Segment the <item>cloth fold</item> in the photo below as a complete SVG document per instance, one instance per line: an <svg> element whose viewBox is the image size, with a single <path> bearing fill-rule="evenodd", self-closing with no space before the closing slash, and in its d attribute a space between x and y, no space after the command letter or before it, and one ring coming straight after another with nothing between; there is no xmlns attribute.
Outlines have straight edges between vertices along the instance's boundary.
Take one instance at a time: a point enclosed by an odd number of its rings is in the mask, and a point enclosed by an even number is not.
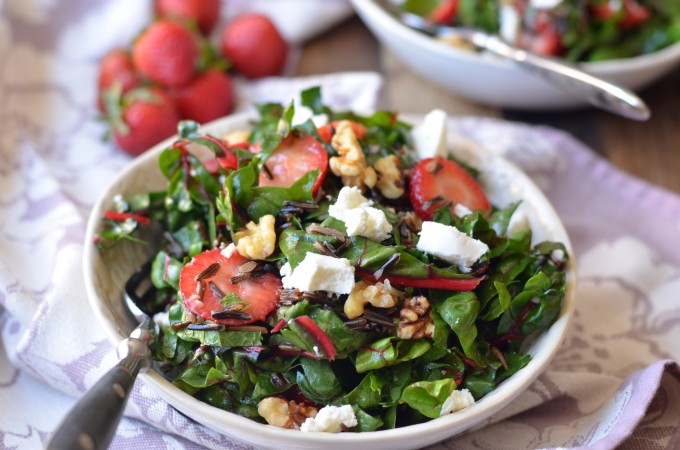
<svg viewBox="0 0 680 450"><path fill-rule="evenodd" d="M104 126L94 120L96 61L112 47L126 43L149 18L149 3L137 0L95 1L42 1L6 0L0 4L0 116L4 125L0 138L0 436L0 448L40 448L78 396L90 387L116 360L115 352L94 320L83 289L82 256L84 231L89 209L103 188L131 159L101 140ZM522 168L545 192L566 224L577 255L579 277L576 312L571 330L549 369L512 404L477 429L438 444L431 448L640 448L659 449L680 446L680 414L673 407L680 399L680 371L674 361L680 360L680 310L675 305L680 286L680 197L621 173L570 136L557 130L482 118L452 118L450 129L507 158ZM250 448L184 417L142 383L137 383L111 448ZM381 77L373 73L347 73L301 78L273 78L255 82L238 82L238 109L250 108L253 102L287 101L303 88L321 84L325 102L335 108L366 111L381 105ZM348 12L345 1L332 0L326 26ZM234 12L252 3L233 0ZM293 1L277 0L293 9Z"/></svg>

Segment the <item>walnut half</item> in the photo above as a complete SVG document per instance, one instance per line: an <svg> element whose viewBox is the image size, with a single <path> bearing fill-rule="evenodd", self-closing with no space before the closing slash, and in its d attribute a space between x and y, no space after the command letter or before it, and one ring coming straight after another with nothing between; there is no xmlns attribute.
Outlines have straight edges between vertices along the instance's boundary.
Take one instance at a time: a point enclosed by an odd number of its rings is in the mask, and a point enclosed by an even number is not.
<svg viewBox="0 0 680 450"><path fill-rule="evenodd" d="M401 292L396 289L392 288L388 280L373 284L363 280L356 283L344 305L344 311L349 319L354 319L364 314L365 306L368 303L378 308L390 308L396 305Z"/></svg>
<svg viewBox="0 0 680 450"><path fill-rule="evenodd" d="M366 164L364 153L349 121L344 120L339 122L336 128L336 132L331 141L331 146L338 152L339 156L330 157L329 166L331 170L336 176L340 177L344 186L353 186L363 189L364 185L373 188L377 180L377 175L374 169Z"/></svg>
<svg viewBox="0 0 680 450"><path fill-rule="evenodd" d="M373 166L378 175L376 186L384 197L388 199L396 199L402 196L405 193L403 175L400 166L400 159L395 155L391 155L378 159Z"/></svg>
<svg viewBox="0 0 680 450"><path fill-rule="evenodd" d="M429 302L425 296L416 296L406 300L403 308L400 312L400 321L397 327L397 334L400 339L414 339L429 338L433 336L434 330L434 323L432 322L430 306Z"/></svg>
<svg viewBox="0 0 680 450"><path fill-rule="evenodd" d="M315 417L318 412L318 408L311 406L307 406L303 403L298 403L294 401L287 401L278 397L268 397L261 400L258 405L258 414L264 418L268 424L282 428L295 429L300 429L301 424L309 417Z"/></svg>
<svg viewBox="0 0 680 450"><path fill-rule="evenodd" d="M257 224L251 221L246 226L246 230L237 232L235 236L237 240L236 248L239 254L246 258L258 260L265 259L273 253L276 247L275 219L273 215L269 214L260 218Z"/></svg>

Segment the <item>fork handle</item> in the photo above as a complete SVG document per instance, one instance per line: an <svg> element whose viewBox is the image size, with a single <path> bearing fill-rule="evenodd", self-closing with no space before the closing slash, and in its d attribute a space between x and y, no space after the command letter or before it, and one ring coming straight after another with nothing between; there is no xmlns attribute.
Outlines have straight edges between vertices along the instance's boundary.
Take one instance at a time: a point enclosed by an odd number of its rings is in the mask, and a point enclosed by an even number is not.
<svg viewBox="0 0 680 450"><path fill-rule="evenodd" d="M77 449L90 450L107 449L120 420L137 375L141 369L148 365L150 358L150 352L147 346L140 340L133 338L128 338L120 344L127 344L128 353L120 362L106 373L76 404L55 432L47 446L47 450L64 450Z"/></svg>
<svg viewBox="0 0 680 450"><path fill-rule="evenodd" d="M632 91L589 74L577 67L564 61L541 56L509 45L496 36L474 31L470 37L472 42L490 52L513 61L521 68L540 77L574 95L587 101L597 107L630 119L642 121L649 119L650 111L646 104Z"/></svg>

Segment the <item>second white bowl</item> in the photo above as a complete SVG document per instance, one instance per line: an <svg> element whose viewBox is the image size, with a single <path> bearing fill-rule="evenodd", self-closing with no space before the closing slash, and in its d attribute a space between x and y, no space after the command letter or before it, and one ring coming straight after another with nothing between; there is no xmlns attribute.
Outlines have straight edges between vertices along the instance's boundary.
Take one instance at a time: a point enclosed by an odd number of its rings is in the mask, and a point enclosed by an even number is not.
<svg viewBox="0 0 680 450"><path fill-rule="evenodd" d="M431 82L471 100L498 107L528 110L546 110L567 109L588 105L584 100L578 99L536 76L532 75L511 62L488 54L467 52L437 41L404 25L383 9L376 0L351 0L358 14L367 26L385 46L414 71ZM603 79L636 91L642 89L670 71L680 63L680 42L661 51L632 58L581 64L584 70Z"/></svg>

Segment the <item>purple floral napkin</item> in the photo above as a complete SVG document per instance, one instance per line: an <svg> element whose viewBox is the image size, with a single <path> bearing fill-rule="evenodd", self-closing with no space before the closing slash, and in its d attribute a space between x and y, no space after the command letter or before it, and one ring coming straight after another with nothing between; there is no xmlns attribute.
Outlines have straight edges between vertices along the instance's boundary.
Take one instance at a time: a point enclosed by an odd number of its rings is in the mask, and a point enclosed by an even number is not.
<svg viewBox="0 0 680 450"><path fill-rule="evenodd" d="M97 60L111 48L125 43L150 19L148 2L138 0L4 0L0 5L0 224L0 448L40 448L78 396L85 392L116 360L115 353L93 317L84 292L82 266L84 229L89 209L103 188L131 159L100 140L105 128L94 120ZM478 429L436 445L432 448L631 448L680 448L680 409L680 371L675 362L680 358L680 308L676 307L680 283L680 198L619 172L564 132L480 118L452 118L450 128L517 163L544 189L568 228L574 244L579 276L576 313L570 332L549 369L521 397ZM184 417L139 381L111 448L248 448ZM279 78L238 85L240 108L257 101L286 101L303 87L322 84L326 102L334 107L366 110L379 105L380 77L369 72L296 79ZM345 1L327 1L330 5L346 12ZM233 0L234 8L246 8L250 2ZM308 1L297 6L312 9Z"/></svg>

